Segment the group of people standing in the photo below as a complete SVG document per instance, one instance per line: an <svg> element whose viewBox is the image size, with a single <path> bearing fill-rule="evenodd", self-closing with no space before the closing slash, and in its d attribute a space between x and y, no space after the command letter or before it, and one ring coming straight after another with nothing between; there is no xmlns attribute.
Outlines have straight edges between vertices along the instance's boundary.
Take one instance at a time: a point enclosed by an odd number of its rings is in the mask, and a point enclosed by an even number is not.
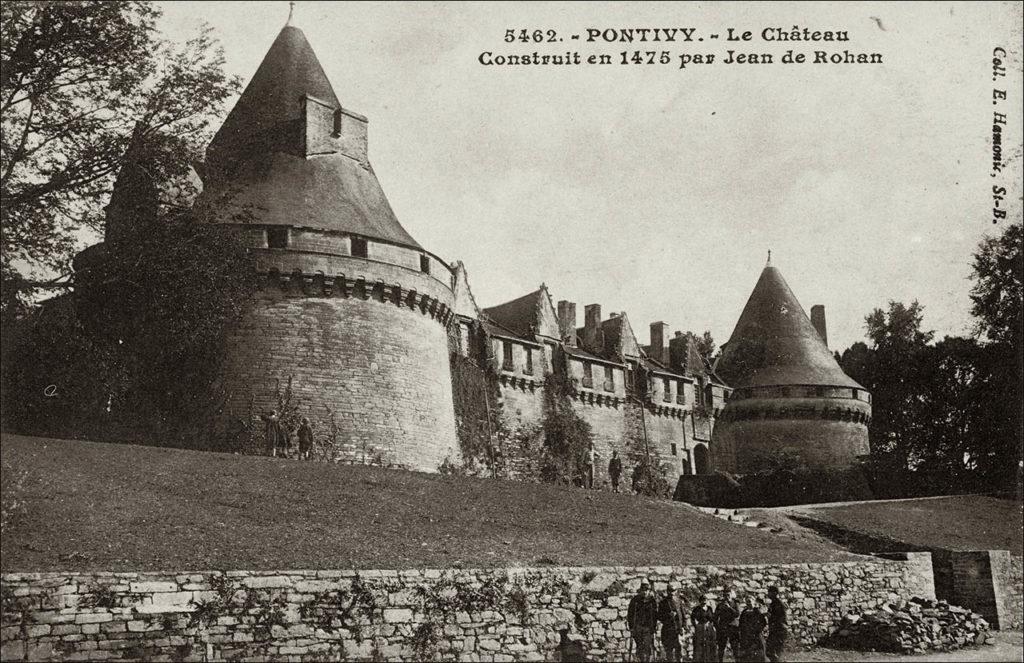
<svg viewBox="0 0 1024 663"><path fill-rule="evenodd" d="M773 662L782 661L787 635L787 609L776 586L768 589L769 604L767 616L756 604L752 595L747 596L742 610L736 598L736 592L732 589L714 608L706 595L688 614L679 593L679 583L669 583L664 595L659 598L647 580L642 580L636 595L630 601L627 614L627 623L632 639L630 646L631 657L640 662L651 661L654 653L655 636L661 623L659 638L664 661L682 661L682 635L688 618L693 630L693 661L720 663L725 660L726 648L731 649L733 659L739 661L762 662L766 659Z"/></svg>
<svg viewBox="0 0 1024 663"><path fill-rule="evenodd" d="M265 426L265 451L268 456L286 458L292 456L291 431L284 423L276 410L272 410L260 417ZM298 444L298 459L307 460L311 459L314 441L314 435L311 423L308 417L302 417L296 432Z"/></svg>

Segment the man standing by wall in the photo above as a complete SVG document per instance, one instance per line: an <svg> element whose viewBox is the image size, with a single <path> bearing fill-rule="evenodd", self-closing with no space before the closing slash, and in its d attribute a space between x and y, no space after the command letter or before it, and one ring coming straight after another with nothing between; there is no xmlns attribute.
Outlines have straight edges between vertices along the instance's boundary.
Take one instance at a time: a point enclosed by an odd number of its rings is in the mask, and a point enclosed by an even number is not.
<svg viewBox="0 0 1024 663"><path fill-rule="evenodd" d="M608 472L614 492L619 492L619 482L622 471L622 465L621 460L618 456L617 451L613 451L608 467Z"/></svg>
<svg viewBox="0 0 1024 663"><path fill-rule="evenodd" d="M660 637L666 661L676 662L681 660L681 642L680 637L685 621L685 615L684 608L678 596L678 583L670 582L666 591L666 595L661 599L658 609L658 619L662 622Z"/></svg>
<svg viewBox="0 0 1024 663"><path fill-rule="evenodd" d="M785 643L787 636L787 606L780 598L778 587L772 586L767 590L770 602L768 613L768 634L765 648L768 659L773 663L783 661Z"/></svg>
<svg viewBox="0 0 1024 663"><path fill-rule="evenodd" d="M649 581L645 579L641 582L636 595L630 601L627 613L627 624L636 647L637 660L643 663L650 661L653 651L654 636L657 620L657 608L656 601L652 593Z"/></svg>
<svg viewBox="0 0 1024 663"><path fill-rule="evenodd" d="M718 603L714 615L714 623L716 628L718 657L719 662L724 661L725 649L727 645L730 647L734 658L739 661L738 646L738 635L740 610L736 598L736 593L734 589L729 589L725 597Z"/></svg>

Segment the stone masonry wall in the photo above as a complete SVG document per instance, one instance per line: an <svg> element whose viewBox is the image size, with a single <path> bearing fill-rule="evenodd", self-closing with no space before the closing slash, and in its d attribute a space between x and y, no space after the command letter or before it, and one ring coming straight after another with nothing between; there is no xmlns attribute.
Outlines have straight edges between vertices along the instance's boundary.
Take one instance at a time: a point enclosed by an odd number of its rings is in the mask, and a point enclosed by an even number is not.
<svg viewBox="0 0 1024 663"><path fill-rule="evenodd" d="M446 456L458 454L445 324L419 309L369 297L311 296L270 286L260 291L253 309L237 327L227 346L231 349L223 370L223 387L227 396L223 425L230 431L250 418L277 406L277 392L291 380L294 401L300 416L307 416L323 431L337 425L339 447L352 453L417 470L435 471ZM258 439L264 438L257 420Z"/></svg>
<svg viewBox="0 0 1024 663"><path fill-rule="evenodd" d="M765 602L768 586L779 585L790 607L790 628L795 645L811 645L825 637L844 614L864 610L899 597L934 596L929 554L908 553L900 560L869 559L846 563L743 566L544 568L504 570L298 571L155 573L12 573L2 575L2 620L0 657L5 661L36 660L316 660L396 660L529 661L551 660L562 626L585 641L589 657L596 660L623 660L628 646L625 618L628 602L643 577L649 577L660 592L670 580L679 581L687 604L705 592L720 597L729 586ZM684 634L684 652L690 649L690 633Z"/></svg>
<svg viewBox="0 0 1024 663"><path fill-rule="evenodd" d="M1010 555L1006 575L1000 578L1006 593L1006 606L1009 614L1005 628L1020 629L1024 624L1024 558L1017 555Z"/></svg>

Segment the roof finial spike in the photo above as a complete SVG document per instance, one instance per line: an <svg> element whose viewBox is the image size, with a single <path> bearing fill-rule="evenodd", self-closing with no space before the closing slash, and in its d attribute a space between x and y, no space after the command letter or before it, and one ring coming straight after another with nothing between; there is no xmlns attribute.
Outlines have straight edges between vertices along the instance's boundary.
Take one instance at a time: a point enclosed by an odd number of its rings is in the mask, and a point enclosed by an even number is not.
<svg viewBox="0 0 1024 663"><path fill-rule="evenodd" d="M771 266L771 251L769 248L768 252L768 256L766 264L766 266Z"/></svg>
<svg viewBox="0 0 1024 663"><path fill-rule="evenodd" d="M286 26L290 26L292 23L294 10L296 3L294 0L289 1L289 13L288 18L286 22Z"/></svg>

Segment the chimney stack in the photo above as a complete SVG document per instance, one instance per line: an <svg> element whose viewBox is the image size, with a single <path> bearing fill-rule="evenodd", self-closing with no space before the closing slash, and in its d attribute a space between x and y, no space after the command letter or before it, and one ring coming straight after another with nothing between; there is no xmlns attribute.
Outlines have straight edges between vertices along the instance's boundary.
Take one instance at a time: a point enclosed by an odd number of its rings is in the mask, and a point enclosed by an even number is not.
<svg viewBox="0 0 1024 663"><path fill-rule="evenodd" d="M601 304L591 304L585 306L584 333L582 343L590 351L599 353L603 351L603 339L601 333Z"/></svg>
<svg viewBox="0 0 1024 663"><path fill-rule="evenodd" d="M561 338L571 346L576 346L576 303L562 300L557 303L557 314Z"/></svg>
<svg viewBox="0 0 1024 663"><path fill-rule="evenodd" d="M668 348L666 341L668 340L668 325L662 321L650 323L650 357L666 365L669 365Z"/></svg>
<svg viewBox="0 0 1024 663"><path fill-rule="evenodd" d="M811 307L811 322L825 345L828 346L827 329L824 305L815 305Z"/></svg>

